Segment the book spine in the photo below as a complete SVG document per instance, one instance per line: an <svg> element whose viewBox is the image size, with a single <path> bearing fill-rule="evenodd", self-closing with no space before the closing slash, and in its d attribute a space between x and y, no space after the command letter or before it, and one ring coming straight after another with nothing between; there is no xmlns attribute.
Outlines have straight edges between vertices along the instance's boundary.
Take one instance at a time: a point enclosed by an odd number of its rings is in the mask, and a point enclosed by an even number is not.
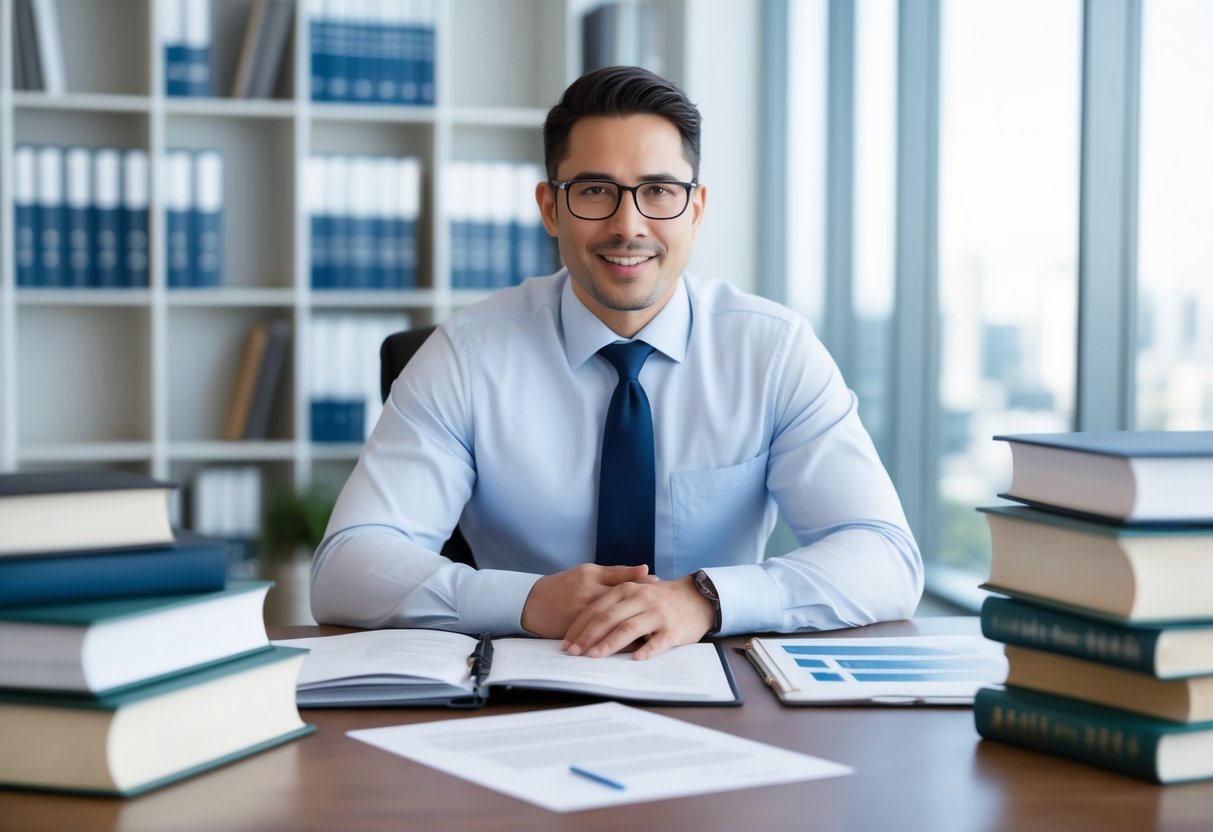
<svg viewBox="0 0 1213 832"><path fill-rule="evenodd" d="M102 148L95 152L93 160L93 184L92 221L94 236L94 284L101 288L112 288L122 285L121 268L121 248L123 232L121 209L122 182L120 152L112 148Z"/></svg>
<svg viewBox="0 0 1213 832"><path fill-rule="evenodd" d="M191 226L192 235L191 254L193 260L195 286L212 288L221 286L223 282L224 243L223 226L224 202L224 157L217 151L203 151L196 154L194 160L194 208Z"/></svg>
<svg viewBox="0 0 1213 832"><path fill-rule="evenodd" d="M193 200L192 175L192 154L188 151L177 150L168 153L166 159L168 189L166 201L166 240L167 284L169 288L183 288L192 286L192 265L190 257L190 229Z"/></svg>
<svg viewBox="0 0 1213 832"><path fill-rule="evenodd" d="M342 102L351 100L351 74L355 58L353 51L356 47L352 30L353 0L327 0L328 22L326 28L325 48L326 54L325 65L326 73L324 85L327 93L325 100Z"/></svg>
<svg viewBox="0 0 1213 832"><path fill-rule="evenodd" d="M147 151L140 149L131 149L124 153L122 159L122 243L120 247L124 269L123 285L136 288L145 288L149 286L149 239L150 165Z"/></svg>
<svg viewBox="0 0 1213 832"><path fill-rule="evenodd" d="M974 714L977 731L985 739L1000 741L1035 750L1067 757L1148 780L1159 781L1157 765L1159 734L1117 722L1100 711L1093 710L1089 713L1076 709L1052 706L1047 698L1039 696L1024 696L1005 690L987 688L977 691L974 704Z"/></svg>
<svg viewBox="0 0 1213 832"><path fill-rule="evenodd" d="M329 72L328 65L327 44L329 24L325 0L309 0L306 9L308 26L310 81L310 96L313 101L327 101L329 94L327 82Z"/></svg>
<svg viewBox="0 0 1213 832"><path fill-rule="evenodd" d="M469 231L469 222L468 209L470 181L469 163L458 161L451 161L447 167L446 177L447 209L451 242L450 267L450 286L455 289L463 289L470 288Z"/></svg>
<svg viewBox="0 0 1213 832"><path fill-rule="evenodd" d="M394 192L397 200L394 214L397 225L395 240L397 244L399 269L393 286L409 289L418 287L418 228L421 206L421 164L418 158L406 157L395 161L396 173L394 179L399 183Z"/></svg>
<svg viewBox="0 0 1213 832"><path fill-rule="evenodd" d="M63 196L63 154L61 148L47 145L39 148L37 154L37 193L39 234L39 254L38 285L46 287L63 287L66 283L65 251L66 223Z"/></svg>
<svg viewBox="0 0 1213 832"><path fill-rule="evenodd" d="M188 546L170 550L102 553L78 556L11 558L0 559L0 606L24 606L101 599L223 590L226 581L227 556L222 543L210 545Z"/></svg>
<svg viewBox="0 0 1213 832"><path fill-rule="evenodd" d="M23 144L16 147L13 155L14 173L13 193L14 205L14 252L16 264L16 286L29 287L39 284L39 208L37 202L37 151L32 145Z"/></svg>
<svg viewBox="0 0 1213 832"><path fill-rule="evenodd" d="M93 154L87 147L72 147L67 150L65 160L65 218L67 241L66 266L66 285L78 288L88 288L94 286L94 237L92 225L92 168Z"/></svg>
<svg viewBox="0 0 1213 832"><path fill-rule="evenodd" d="M159 17L159 34L164 56L165 92L167 96L178 97L188 95L189 89L188 81L189 75L188 53L185 41L185 0L162 0L157 9Z"/></svg>
<svg viewBox="0 0 1213 832"><path fill-rule="evenodd" d="M349 193L348 247L349 257L345 287L361 290L373 288L375 253L375 178L377 170L375 160L366 156L357 156L349 160L350 179L351 187Z"/></svg>
<svg viewBox="0 0 1213 832"><path fill-rule="evenodd" d="M33 0L33 9L43 92L53 95L61 95L67 91L65 62L58 15L57 0Z"/></svg>
<svg viewBox="0 0 1213 832"><path fill-rule="evenodd" d="M486 196L490 207L489 234L489 263L485 283L488 288L501 288L511 285L513 276L513 248L514 164L507 162L496 162L487 167L488 192Z"/></svg>
<svg viewBox="0 0 1213 832"><path fill-rule="evenodd" d="M400 279L399 244L400 224L398 216L396 191L398 187L396 172L397 160L391 157L380 157L374 160L375 169L372 182L374 205L374 261L372 285L378 289L398 289L401 285Z"/></svg>
<svg viewBox="0 0 1213 832"><path fill-rule="evenodd" d="M350 160L342 154L332 154L325 159L324 195L326 204L327 228L325 236L328 241L328 260L327 281L323 289L349 288L350 280L350 242L348 230L350 222Z"/></svg>
<svg viewBox="0 0 1213 832"><path fill-rule="evenodd" d="M210 0L185 0L184 23L185 60L187 68L187 78L184 95L191 97L208 97L212 95L211 49L212 45Z"/></svg>
<svg viewBox="0 0 1213 832"><path fill-rule="evenodd" d="M1097 620L1068 615L1008 599L990 597L984 601L981 611L982 634L994 641L1024 646L1125 668L1153 675L1156 669L1155 659L1158 631L1140 631Z"/></svg>
<svg viewBox="0 0 1213 832"><path fill-rule="evenodd" d="M306 163L304 190L306 211L308 216L310 237L309 248L309 260L312 289L324 289L329 284L329 252L330 242L328 237L329 219L327 213L325 181L326 161L324 156L311 156Z"/></svg>

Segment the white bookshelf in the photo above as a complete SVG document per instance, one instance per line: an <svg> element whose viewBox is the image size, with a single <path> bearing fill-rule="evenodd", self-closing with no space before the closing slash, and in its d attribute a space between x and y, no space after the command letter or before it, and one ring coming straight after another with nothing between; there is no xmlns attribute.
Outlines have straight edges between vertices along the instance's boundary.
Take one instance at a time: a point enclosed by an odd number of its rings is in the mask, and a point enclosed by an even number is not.
<svg viewBox="0 0 1213 832"><path fill-rule="evenodd" d="M540 128L548 107L580 69L580 17L593 0L438 0L434 107L332 104L310 101L307 15L297 2L280 97L268 100L188 99L165 97L158 0L57 0L69 89L62 96L14 90L13 0L0 2L0 219L6 232L0 235L0 471L102 464L130 468L185 484L198 466L232 462L260 464L267 473L267 488L283 482L303 486L315 478L343 481L361 448L357 444L312 444L306 390L308 336L313 313L406 311L416 325L437 322L487 293L450 288L444 169L450 159L542 160ZM150 288L138 290L18 289L15 284L12 195L13 147L23 142L145 148L151 157ZM406 291L312 291L307 257L309 229L300 184L308 155L326 152L411 155L424 162L418 289ZM225 155L225 284L220 290L166 288L163 152L176 148L217 148ZM266 441L232 442L219 439L246 331L252 322L273 314L291 319L292 343ZM251 0L212 0L212 72L216 91L230 90ZM672 42L681 34L685 0L661 0ZM666 74L679 81L678 68L667 63Z"/></svg>

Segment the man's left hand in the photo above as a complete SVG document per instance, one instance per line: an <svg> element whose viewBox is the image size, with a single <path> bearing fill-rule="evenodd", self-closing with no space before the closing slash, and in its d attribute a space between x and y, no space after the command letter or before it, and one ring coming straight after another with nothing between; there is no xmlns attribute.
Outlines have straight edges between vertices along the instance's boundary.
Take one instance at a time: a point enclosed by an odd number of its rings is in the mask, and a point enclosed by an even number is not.
<svg viewBox="0 0 1213 832"><path fill-rule="evenodd" d="M689 576L678 580L649 583L626 583L615 586L585 608L573 622L564 638L563 649L571 655L584 655L597 658L611 655L642 639L644 643L635 651L634 658L641 660L653 657L675 646L699 641L714 626L715 612L710 602L700 594Z"/></svg>

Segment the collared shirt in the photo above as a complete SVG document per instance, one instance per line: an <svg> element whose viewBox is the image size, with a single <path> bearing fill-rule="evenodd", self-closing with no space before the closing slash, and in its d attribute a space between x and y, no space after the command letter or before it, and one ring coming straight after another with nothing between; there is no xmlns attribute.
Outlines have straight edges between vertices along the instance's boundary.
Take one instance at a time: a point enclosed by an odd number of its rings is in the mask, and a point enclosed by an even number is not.
<svg viewBox="0 0 1213 832"><path fill-rule="evenodd" d="M530 589L538 578L594 560L600 452L605 414L619 376L597 350L621 339L576 299L567 270L501 292L450 317L430 336L401 373L354 470L342 491L312 566L312 607L317 620L366 627L435 627L468 633L521 634L520 616ZM776 303L741 292L729 284L683 276L668 304L636 337L656 347L639 375L653 411L656 473L655 572L668 580L705 568L721 597L722 634L852 626L911 615L922 590L922 562L897 496L858 417L855 397L806 321ZM458 523L480 568L453 563L437 553ZM778 557L762 558L779 511L801 547Z"/></svg>

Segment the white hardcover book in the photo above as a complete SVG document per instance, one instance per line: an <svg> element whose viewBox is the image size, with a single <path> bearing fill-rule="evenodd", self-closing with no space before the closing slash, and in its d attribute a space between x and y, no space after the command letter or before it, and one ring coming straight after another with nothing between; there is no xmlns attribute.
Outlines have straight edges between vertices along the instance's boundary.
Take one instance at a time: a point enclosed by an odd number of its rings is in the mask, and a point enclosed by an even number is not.
<svg viewBox="0 0 1213 832"><path fill-rule="evenodd" d="M37 154L35 146L23 144L15 147L13 155L14 174L13 183L13 194L15 221L14 255L16 262L16 280L18 286L36 286L38 269L37 176Z"/></svg>
<svg viewBox="0 0 1213 832"><path fill-rule="evenodd" d="M487 201L490 209L489 232L489 264L487 285L492 288L502 288L510 285L513 277L512 224L514 211L515 163L501 161L492 163L488 166L488 188Z"/></svg>
<svg viewBox="0 0 1213 832"><path fill-rule="evenodd" d="M93 285L91 209L92 205L92 151L84 147L71 147L65 153L66 254L66 285L83 288Z"/></svg>
<svg viewBox="0 0 1213 832"><path fill-rule="evenodd" d="M211 62L211 7L210 0L185 0L183 34L189 62L187 70L188 88L187 96L204 97L212 95Z"/></svg>
<svg viewBox="0 0 1213 832"><path fill-rule="evenodd" d="M365 289L372 287L376 242L374 236L374 224L377 205L376 188L377 160L370 156L355 156L349 161L351 187L349 193L350 225L350 257L352 277L350 288Z"/></svg>
<svg viewBox="0 0 1213 832"><path fill-rule="evenodd" d="M395 214L397 225L401 230L398 242L400 278L400 285L406 288L415 288L418 284L419 242L417 232L421 209L422 189L422 175L421 160L415 157L396 159L393 192L396 199Z"/></svg>
<svg viewBox="0 0 1213 832"><path fill-rule="evenodd" d="M313 155L306 160L304 171L304 209L308 218L309 248L311 280L312 288L324 288L328 285L329 275L329 222L326 213L326 161L323 156Z"/></svg>
<svg viewBox="0 0 1213 832"><path fill-rule="evenodd" d="M41 286L61 287L65 282L65 232L63 175L63 152L59 146L45 145L37 149L37 177L36 181L37 201L40 219L38 252Z"/></svg>
<svg viewBox="0 0 1213 832"><path fill-rule="evenodd" d="M374 191L374 228L375 260L373 285L378 288L397 289L402 287L400 254L402 243L401 237L402 223L399 216L397 190L397 159L385 156L376 158L372 187Z"/></svg>
<svg viewBox="0 0 1213 832"><path fill-rule="evenodd" d="M193 286L193 268L190 257L190 218L194 200L193 189L193 156L189 150L173 150L166 154L165 161L167 188L165 199L167 226L166 251L168 287L176 288Z"/></svg>
<svg viewBox="0 0 1213 832"><path fill-rule="evenodd" d="M124 256L123 225L120 214L123 194L123 166L120 152L112 148L102 148L95 152L93 160L93 194L95 250L94 255L94 267L97 284L103 287L123 286L122 269Z"/></svg>
<svg viewBox="0 0 1213 832"><path fill-rule="evenodd" d="M222 154L213 150L197 152L194 157L195 191L192 231L197 236L190 248L195 262L194 275L196 285L214 287L221 285L223 281L223 260L224 160Z"/></svg>
<svg viewBox="0 0 1213 832"><path fill-rule="evenodd" d="M346 287L350 268L350 241L348 237L348 230L350 223L350 159L343 154L332 154L325 158L324 194L327 205L326 213L329 219L329 281L327 285L331 288Z"/></svg>
<svg viewBox="0 0 1213 832"><path fill-rule="evenodd" d="M125 265L125 285L144 288L150 284L148 275L150 258L149 251L150 163L148 152L142 149L128 149L122 155L122 204L125 220L122 226L123 239L118 247Z"/></svg>

